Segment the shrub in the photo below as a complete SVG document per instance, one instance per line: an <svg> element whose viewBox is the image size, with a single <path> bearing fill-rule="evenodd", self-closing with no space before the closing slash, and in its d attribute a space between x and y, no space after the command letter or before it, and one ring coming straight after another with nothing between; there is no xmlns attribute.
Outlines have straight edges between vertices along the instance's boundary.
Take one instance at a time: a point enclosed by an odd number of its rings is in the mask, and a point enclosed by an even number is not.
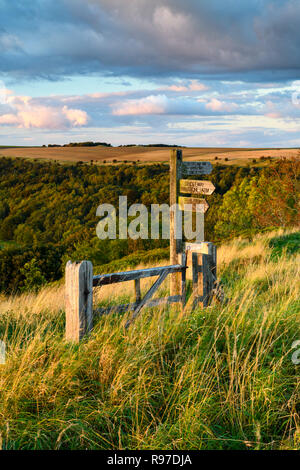
<svg viewBox="0 0 300 470"><path fill-rule="evenodd" d="M46 280L37 264L37 260L34 258L30 261L25 264L23 269L22 267L20 271L24 278L24 285L21 291L32 291L37 292L46 282Z"/></svg>

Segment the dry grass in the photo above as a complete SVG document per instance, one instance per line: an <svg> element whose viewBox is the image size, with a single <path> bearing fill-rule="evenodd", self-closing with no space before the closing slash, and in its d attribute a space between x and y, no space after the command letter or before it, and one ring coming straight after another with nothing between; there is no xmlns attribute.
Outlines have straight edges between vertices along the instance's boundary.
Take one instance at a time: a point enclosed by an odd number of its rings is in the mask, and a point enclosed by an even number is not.
<svg viewBox="0 0 300 470"><path fill-rule="evenodd" d="M293 229L279 229L266 233L257 234L251 243L243 238L244 237L237 238L232 242L222 244L218 249L218 263L227 265L231 262L240 258L242 258L250 260L259 257L267 258L271 255L271 250L268 246L268 242L274 238L299 232L298 228Z"/></svg>
<svg viewBox="0 0 300 470"><path fill-rule="evenodd" d="M112 315L98 320L90 337L76 347L64 342L63 289L59 288L44 289L37 297L30 295L1 300L0 335L7 343L7 363L0 368L0 436L3 448L16 449L137 449L300 449L299 383L299 367L291 362L292 342L300 338L299 297L299 257L284 255L277 260L272 258L268 242L274 233L255 238L253 243L237 240L219 249L220 273L229 302L225 305L215 305L205 310L198 309L189 315L183 315L175 308L147 309L128 332L124 327L127 316ZM100 296L98 300L114 302L132 294L132 290L123 284Z"/></svg>
<svg viewBox="0 0 300 470"><path fill-rule="evenodd" d="M41 314L46 310L53 312L55 314L64 309L64 286L58 286L56 287L44 287L38 294L30 293L24 293L24 294L7 297L3 297L0 303L0 315L8 311L13 311L22 315L26 316L28 312L36 315Z"/></svg>

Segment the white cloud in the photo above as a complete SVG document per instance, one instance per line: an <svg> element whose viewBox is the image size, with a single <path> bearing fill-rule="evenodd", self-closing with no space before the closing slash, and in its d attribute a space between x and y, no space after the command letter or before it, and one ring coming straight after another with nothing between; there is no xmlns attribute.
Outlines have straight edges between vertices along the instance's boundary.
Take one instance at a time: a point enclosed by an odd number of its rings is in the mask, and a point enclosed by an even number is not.
<svg viewBox="0 0 300 470"><path fill-rule="evenodd" d="M277 119L281 117L283 117L282 116L281 112L278 111L275 104L270 100L268 100L265 104L265 111L264 115L269 118L273 119Z"/></svg>
<svg viewBox="0 0 300 470"><path fill-rule="evenodd" d="M210 102L207 103L205 107L209 110L218 112L221 111L226 111L228 112L233 111L233 110L238 108L238 106L234 103L226 103L216 98L212 98Z"/></svg>
<svg viewBox="0 0 300 470"><path fill-rule="evenodd" d="M61 129L86 125L88 121L88 116L86 112L79 109L68 108L66 105L62 106L47 106L39 103L28 96L17 96L10 94L6 96L6 102L10 109L10 111L6 113L0 114L0 125L5 125L16 126L20 128Z"/></svg>
<svg viewBox="0 0 300 470"><path fill-rule="evenodd" d="M166 90L177 92L204 91L208 89L208 86L205 85L197 80L194 79L185 84L185 82L181 82L178 84L171 85L167 87L166 86Z"/></svg>
<svg viewBox="0 0 300 470"><path fill-rule="evenodd" d="M66 117L69 122L74 126L82 126L86 125L88 120L87 113L84 111L77 109L70 109L66 106L64 106L62 110L62 112Z"/></svg>
<svg viewBox="0 0 300 470"><path fill-rule="evenodd" d="M134 115L161 114L165 113L167 109L167 105L168 101L166 95L151 95L144 98L133 100L127 100L113 105L113 115L117 116Z"/></svg>

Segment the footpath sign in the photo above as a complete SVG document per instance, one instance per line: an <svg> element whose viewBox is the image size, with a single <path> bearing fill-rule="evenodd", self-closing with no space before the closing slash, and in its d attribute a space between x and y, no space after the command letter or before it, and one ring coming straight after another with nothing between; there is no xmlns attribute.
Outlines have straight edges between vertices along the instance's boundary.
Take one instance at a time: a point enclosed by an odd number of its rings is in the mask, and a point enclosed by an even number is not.
<svg viewBox="0 0 300 470"><path fill-rule="evenodd" d="M202 194L206 195L210 195L214 192L215 188L215 187L212 182L208 181L194 180L182 180L184 179L180 180L180 193L187 194L202 195Z"/></svg>
<svg viewBox="0 0 300 470"><path fill-rule="evenodd" d="M212 164L209 162L201 161L199 162L183 162L182 167L182 173L184 176L188 176L199 175L203 174L207 175L211 173L213 169Z"/></svg>
<svg viewBox="0 0 300 470"><path fill-rule="evenodd" d="M182 211L186 210L188 211L204 213L208 210L209 206L206 200L193 197L180 197L179 196L178 201L180 208Z"/></svg>
<svg viewBox="0 0 300 470"><path fill-rule="evenodd" d="M199 213L203 214L201 230L196 239L197 243L204 241L204 215L209 207L207 201L202 198L181 196L181 194L202 195L211 195L215 189L214 185L209 181L183 179L183 177L206 175L210 174L213 168L211 163L203 161L195 162L184 162L182 159L182 150L172 150L170 164L170 206L178 203L179 209L176 211L170 211L170 261L172 265L179 264L179 256L184 250L183 240L176 237L176 231L182 219L178 211L189 210ZM171 275L171 295L177 295L179 291L179 284L180 280L178 274ZM191 206L189 209L185 205Z"/></svg>

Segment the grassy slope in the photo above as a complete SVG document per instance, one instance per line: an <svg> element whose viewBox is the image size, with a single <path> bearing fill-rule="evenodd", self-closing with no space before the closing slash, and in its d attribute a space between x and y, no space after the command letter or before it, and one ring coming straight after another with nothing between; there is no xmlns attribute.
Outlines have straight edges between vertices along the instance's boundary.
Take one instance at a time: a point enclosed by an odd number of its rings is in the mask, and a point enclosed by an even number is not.
<svg viewBox="0 0 300 470"><path fill-rule="evenodd" d="M291 235L276 242L274 248L268 245L274 233L255 238L251 243L239 240L219 249L220 274L230 303L225 306L215 305L202 312L200 308L192 314L183 315L175 308L146 310L130 331L124 332L125 316L112 316L100 319L96 324L91 336L78 347L64 343L63 289L59 287L45 289L37 296L30 294L2 300L0 304L0 338L7 342L7 363L0 367L0 436L3 448L14 449L138 448L151 449L295 449L300 447L299 396L299 367L291 362L291 344L300 337L298 266L299 262L299 237ZM127 300L132 294L131 288L122 287L122 296L109 287L97 293L98 303ZM285 252L287 241L292 256Z"/></svg>

